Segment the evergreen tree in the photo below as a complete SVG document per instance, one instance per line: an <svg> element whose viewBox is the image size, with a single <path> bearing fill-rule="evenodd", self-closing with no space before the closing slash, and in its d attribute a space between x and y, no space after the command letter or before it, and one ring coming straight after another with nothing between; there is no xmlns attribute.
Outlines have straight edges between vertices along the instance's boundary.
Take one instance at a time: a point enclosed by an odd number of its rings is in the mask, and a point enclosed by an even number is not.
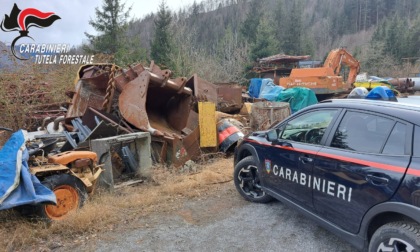
<svg viewBox="0 0 420 252"><path fill-rule="evenodd" d="M250 55L250 59L254 62L259 59L273 55L278 54L278 42L274 35L275 34L271 26L269 25L269 21L265 19L262 19L258 27L257 26L256 42L251 45Z"/></svg>
<svg viewBox="0 0 420 252"><path fill-rule="evenodd" d="M395 15L392 19L387 22L385 40L385 50L387 54L393 57L396 61L400 62L402 57L406 57L407 51L409 51L407 42L409 36L408 31L408 24L397 15Z"/></svg>
<svg viewBox="0 0 420 252"><path fill-rule="evenodd" d="M200 11L200 6L195 2L197 1L194 1L191 7L192 11L191 12L191 16L190 16L192 21L196 21L198 19Z"/></svg>
<svg viewBox="0 0 420 252"><path fill-rule="evenodd" d="M303 35L301 43L301 54L304 55L311 55L313 56L315 51L314 42L313 44L313 39L310 35L306 34L304 35Z"/></svg>
<svg viewBox="0 0 420 252"><path fill-rule="evenodd" d="M413 24L408 35L408 45L409 53L408 51L409 57L420 57L420 17L419 15Z"/></svg>
<svg viewBox="0 0 420 252"><path fill-rule="evenodd" d="M173 64L172 64L170 56L173 49L173 45L171 40L171 36L170 27L172 19L170 11L169 11L165 1L164 0L160 3L159 10L157 15L157 19L154 20L155 30L154 36L151 45L151 59L155 61L156 64L167 67L173 68Z"/></svg>
<svg viewBox="0 0 420 252"><path fill-rule="evenodd" d="M141 39L139 35L136 35L132 36L127 36L121 37L119 41L121 45L115 54L116 62L118 64L122 66L139 62L146 61L147 57L147 50L144 48L140 46L141 42Z"/></svg>
<svg viewBox="0 0 420 252"><path fill-rule="evenodd" d="M83 48L87 51L91 53L97 53L114 54L118 51L121 46L121 43L119 43L124 35L127 27L127 20L131 7L125 10L125 5L119 0L103 0L103 4L100 10L98 7L95 10L96 20L90 20L89 23L99 34L95 36L87 33L85 33L91 46Z"/></svg>
<svg viewBox="0 0 420 252"><path fill-rule="evenodd" d="M286 28L284 20L286 15L286 13L284 9L284 4L283 0L278 0L277 5L274 12L273 24L273 28L275 31L275 36L278 42L279 48L283 48L283 41L285 32L285 28Z"/></svg>
<svg viewBox="0 0 420 252"><path fill-rule="evenodd" d="M302 17L302 9L299 1L293 1L293 5L290 14L289 22L287 24L287 28L285 33L283 45L283 49L286 54L293 55L297 55L301 54L302 28L303 30Z"/></svg>
<svg viewBox="0 0 420 252"><path fill-rule="evenodd" d="M240 28L240 32L247 42L251 44L256 42L257 38L257 35L258 27L260 23L261 16L263 16L262 9L261 11L262 5L263 0L252 0L250 4L250 8L247 15L245 20Z"/></svg>

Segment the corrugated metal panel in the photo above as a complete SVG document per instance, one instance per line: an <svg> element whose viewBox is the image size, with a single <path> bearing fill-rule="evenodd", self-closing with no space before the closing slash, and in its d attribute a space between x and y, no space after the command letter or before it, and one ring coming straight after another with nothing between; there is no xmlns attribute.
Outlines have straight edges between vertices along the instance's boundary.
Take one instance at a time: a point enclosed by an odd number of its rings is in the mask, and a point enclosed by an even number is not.
<svg viewBox="0 0 420 252"><path fill-rule="evenodd" d="M198 102L199 116L200 138L200 147L216 147L217 145L216 119L215 112L216 114L216 107L214 103L210 102Z"/></svg>

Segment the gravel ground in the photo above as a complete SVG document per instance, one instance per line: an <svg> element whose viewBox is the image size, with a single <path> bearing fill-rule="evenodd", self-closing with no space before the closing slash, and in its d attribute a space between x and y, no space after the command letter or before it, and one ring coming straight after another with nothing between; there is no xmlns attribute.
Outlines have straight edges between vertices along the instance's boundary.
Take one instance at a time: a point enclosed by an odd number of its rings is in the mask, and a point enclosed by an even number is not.
<svg viewBox="0 0 420 252"><path fill-rule="evenodd" d="M136 223L129 223L125 229L100 235L95 241L91 241L75 249L94 251L356 251L352 246L320 227L312 221L297 213L281 203L276 201L269 204L257 204L248 202L242 199L236 191L232 182L219 185L217 194L185 201L181 207L168 214L156 213Z"/></svg>

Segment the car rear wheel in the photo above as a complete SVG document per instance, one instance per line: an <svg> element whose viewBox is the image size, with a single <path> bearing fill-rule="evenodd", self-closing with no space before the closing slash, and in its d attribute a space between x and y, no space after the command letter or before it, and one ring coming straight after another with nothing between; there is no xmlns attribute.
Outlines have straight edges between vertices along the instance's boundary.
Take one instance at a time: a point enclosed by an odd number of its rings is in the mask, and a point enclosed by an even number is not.
<svg viewBox="0 0 420 252"><path fill-rule="evenodd" d="M55 175L45 178L42 184L52 190L56 196L57 201L57 205L51 205L47 204L40 205L36 207L36 214L44 220L49 221L61 220L65 218L68 214L76 210L81 207L87 198L86 188L80 180L74 176L67 174L58 174L60 175Z"/></svg>
<svg viewBox="0 0 420 252"><path fill-rule="evenodd" d="M239 193L247 200L252 202L261 203L265 203L270 202L273 198L265 193L262 189L260 185L260 179L257 166L252 156L249 156L239 161L235 167L234 172L234 180L235 186Z"/></svg>
<svg viewBox="0 0 420 252"><path fill-rule="evenodd" d="M413 222L392 222L394 223L389 223L379 228L374 234L370 242L369 249L370 252L393 252L404 251L409 252L420 251L420 224Z"/></svg>

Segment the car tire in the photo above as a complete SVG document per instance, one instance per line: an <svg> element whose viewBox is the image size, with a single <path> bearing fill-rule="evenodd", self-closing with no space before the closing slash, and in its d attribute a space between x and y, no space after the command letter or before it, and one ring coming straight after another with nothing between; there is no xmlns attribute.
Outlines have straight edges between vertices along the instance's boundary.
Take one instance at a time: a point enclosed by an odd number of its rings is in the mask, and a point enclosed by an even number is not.
<svg viewBox="0 0 420 252"><path fill-rule="evenodd" d="M66 174L60 174L47 177L42 181L42 184L53 191L55 193L57 200L57 205L45 204L37 205L35 208L35 215L45 221L52 221L61 220L65 218L69 213L73 212L82 207L88 196L85 185L80 181L80 179L72 175Z"/></svg>
<svg viewBox="0 0 420 252"><path fill-rule="evenodd" d="M384 225L377 230L372 237L369 246L369 252L401 251L420 251L420 224L413 222L393 222Z"/></svg>
<svg viewBox="0 0 420 252"><path fill-rule="evenodd" d="M234 169L234 183L237 190L245 199L252 202L261 203L267 203L273 200L271 196L265 193L262 189L260 185L260 180L257 165L252 156L250 156L243 159L237 163Z"/></svg>

